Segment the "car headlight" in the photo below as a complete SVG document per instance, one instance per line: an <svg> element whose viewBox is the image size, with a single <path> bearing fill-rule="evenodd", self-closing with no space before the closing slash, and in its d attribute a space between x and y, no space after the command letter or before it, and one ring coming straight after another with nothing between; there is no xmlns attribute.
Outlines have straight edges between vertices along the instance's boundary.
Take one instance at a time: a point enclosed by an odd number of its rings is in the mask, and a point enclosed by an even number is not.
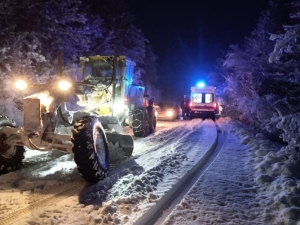
<svg viewBox="0 0 300 225"><path fill-rule="evenodd" d="M22 91L23 90L27 89L28 86L26 81L24 80L17 80L14 84L14 85L17 89Z"/></svg>
<svg viewBox="0 0 300 225"><path fill-rule="evenodd" d="M170 117L173 116L174 112L173 114L173 111L169 110L166 112L166 115Z"/></svg>

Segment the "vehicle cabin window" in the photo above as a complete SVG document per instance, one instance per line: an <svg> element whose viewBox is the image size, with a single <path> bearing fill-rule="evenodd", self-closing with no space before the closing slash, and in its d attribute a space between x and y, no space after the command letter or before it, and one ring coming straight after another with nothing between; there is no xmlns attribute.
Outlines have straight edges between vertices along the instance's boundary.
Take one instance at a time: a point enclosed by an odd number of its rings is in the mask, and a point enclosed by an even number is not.
<svg viewBox="0 0 300 225"><path fill-rule="evenodd" d="M196 93L194 94L193 95L193 101L196 103L212 103L213 101L213 93Z"/></svg>
<svg viewBox="0 0 300 225"><path fill-rule="evenodd" d="M174 108L174 104L172 103L166 103L166 107L172 108L173 106Z"/></svg>
<svg viewBox="0 0 300 225"><path fill-rule="evenodd" d="M174 107L174 103L164 102L166 103L159 103L159 106L162 108L170 108Z"/></svg>
<svg viewBox="0 0 300 225"><path fill-rule="evenodd" d="M196 103L202 103L202 93L195 93L193 96L193 101Z"/></svg>
<svg viewBox="0 0 300 225"><path fill-rule="evenodd" d="M212 103L213 101L213 94L211 93L206 93L205 96L205 103Z"/></svg>

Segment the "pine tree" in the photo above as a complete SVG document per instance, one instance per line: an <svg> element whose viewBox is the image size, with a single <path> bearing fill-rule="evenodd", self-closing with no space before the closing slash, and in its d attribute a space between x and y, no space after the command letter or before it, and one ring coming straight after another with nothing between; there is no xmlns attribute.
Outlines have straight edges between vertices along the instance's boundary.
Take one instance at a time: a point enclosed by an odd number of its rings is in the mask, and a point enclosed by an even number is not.
<svg viewBox="0 0 300 225"><path fill-rule="evenodd" d="M283 26L283 28L285 32L280 34L272 34L271 37L272 40L276 40L276 43L273 51L270 55L269 60L271 63L277 60L279 60L282 55L282 53L295 53L297 49L298 41L300 33L300 17L299 13L300 7L300 1L290 1L292 2L286 4L287 7L289 11L289 15L290 19L288 23L287 24Z"/></svg>
<svg viewBox="0 0 300 225"><path fill-rule="evenodd" d="M137 84L143 84L143 80L146 80L146 76L151 76L151 71L145 71L146 64L155 68L155 64L151 64L153 60L149 60L146 56L148 54L147 51L152 51L150 47L147 50L148 41L145 37L142 31L136 24L134 15L130 13L129 9L125 3L121 0L100 0L102 1L93 2L94 4L96 14L98 13L103 20L102 27L104 31L103 34L103 39L107 44L105 48L99 47L94 49L97 54L112 55L115 49L117 49L119 55L124 55L128 57L132 60L136 62L135 73L133 82Z"/></svg>
<svg viewBox="0 0 300 225"><path fill-rule="evenodd" d="M273 45L269 38L269 32L276 30L277 26L273 21L273 16L270 10L262 14L255 30L252 32L250 37L246 38L240 47L237 45L232 45L230 53L228 53L223 64L223 70L227 86L225 90L227 102L225 110L233 116L256 128L263 129L266 124L267 119L272 112L272 103L268 101L268 93L264 93L265 87L265 82L269 80L270 75L275 71L274 66L268 63L268 54Z"/></svg>
<svg viewBox="0 0 300 225"><path fill-rule="evenodd" d="M1 81L0 85L2 100L0 104L0 112L9 115L16 111L19 115L22 108L20 99L22 94L13 89L13 80L17 77L27 78L32 83L44 83L48 80L58 75L57 70L57 49L61 50L66 68L66 72L68 67L81 55L89 50L89 35L93 34L85 24L87 20L84 13L84 8L79 1L68 0L62 2L57 0L27 1L3 0L0 4L0 26L1 30L0 37L0 77ZM74 71L69 71L70 75Z"/></svg>
<svg viewBox="0 0 300 225"><path fill-rule="evenodd" d="M26 1L8 0L4 0L0 2L0 29L0 87L2 99L0 102L0 113L8 115L18 111L21 119L22 104L21 103L22 93L12 89L14 79L21 76L28 79L33 84L37 84L46 83L49 79L53 79L59 75L57 61L57 51L60 50L63 60L63 75L77 79L77 65L79 56L100 54L101 55L109 55L113 53L114 49L118 49L120 54L124 54L134 60L137 64L135 75L136 83L142 82L142 76L146 76L145 66L148 62L146 58L146 45L148 41L144 36L141 30L134 25L134 17L123 8L124 5L120 4L117 0L111 1L107 1L105 7L100 7L103 14L91 14L88 8L82 4L81 0L68 0L64 1L54 0L42 0L38 1L30 0ZM15 119L20 123L22 120Z"/></svg>
<svg viewBox="0 0 300 225"><path fill-rule="evenodd" d="M270 62L278 66L278 71L275 78L277 82L277 96L274 106L277 112L271 119L274 125L276 123L276 128L282 130L281 138L288 143L285 149L289 154L300 154L299 148L300 144L300 137L299 133L300 127L300 72L300 67L299 63L300 57L300 41L299 37L300 31L300 1L290 1L286 5L289 16L289 20L287 20L283 26L284 32L276 33L271 36L271 39L276 41L274 49L269 58ZM274 128L270 125L270 129Z"/></svg>

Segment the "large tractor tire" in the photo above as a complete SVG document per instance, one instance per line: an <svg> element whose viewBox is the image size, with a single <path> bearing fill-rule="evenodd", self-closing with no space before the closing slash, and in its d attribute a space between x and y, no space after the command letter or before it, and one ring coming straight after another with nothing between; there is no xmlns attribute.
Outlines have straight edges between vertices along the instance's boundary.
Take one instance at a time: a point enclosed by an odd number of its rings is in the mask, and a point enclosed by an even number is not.
<svg viewBox="0 0 300 225"><path fill-rule="evenodd" d="M91 183L95 183L103 179L107 176L109 169L109 153L108 149L107 140L102 126L97 117L93 116L86 116L77 120L74 125L74 129L72 131L73 135L72 138L73 146L72 150L74 154L74 159L77 166L78 171L86 181Z"/></svg>
<svg viewBox="0 0 300 225"><path fill-rule="evenodd" d="M22 146L11 146L5 143L5 140L7 137L5 133L1 132L1 128L6 126L15 128L17 127L15 122L7 117L0 114L0 174L4 174L13 171L20 169L22 165L22 161L24 157L24 147Z"/></svg>
<svg viewBox="0 0 300 225"><path fill-rule="evenodd" d="M135 137L144 137L149 134L149 125L148 116L149 116L147 111L145 108L141 108L139 109L135 109L133 113L133 120L132 124L133 132Z"/></svg>

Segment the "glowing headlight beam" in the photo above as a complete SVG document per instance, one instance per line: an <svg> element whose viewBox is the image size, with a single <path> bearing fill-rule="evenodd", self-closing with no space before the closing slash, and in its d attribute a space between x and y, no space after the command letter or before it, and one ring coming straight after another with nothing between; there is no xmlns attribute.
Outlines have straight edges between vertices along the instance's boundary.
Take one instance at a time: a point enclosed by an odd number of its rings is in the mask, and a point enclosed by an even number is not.
<svg viewBox="0 0 300 225"><path fill-rule="evenodd" d="M23 90L27 89L28 86L26 81L22 80L17 80L14 84L14 85L17 89L22 91Z"/></svg>
<svg viewBox="0 0 300 225"><path fill-rule="evenodd" d="M123 102L119 100L117 100L114 104L114 113L119 114L123 112L124 112L125 106L124 102Z"/></svg>
<svg viewBox="0 0 300 225"><path fill-rule="evenodd" d="M71 86L72 86L70 82L63 80L58 83L58 87L60 90L65 91L69 90Z"/></svg>
<svg viewBox="0 0 300 225"><path fill-rule="evenodd" d="M170 117L173 116L173 111L167 111L166 115Z"/></svg>
<svg viewBox="0 0 300 225"><path fill-rule="evenodd" d="M51 96L50 96L48 92L43 92L45 93L40 93L39 92L38 97L40 100L41 104L45 106L47 111L48 113L50 109L50 106L54 100L55 99Z"/></svg>

